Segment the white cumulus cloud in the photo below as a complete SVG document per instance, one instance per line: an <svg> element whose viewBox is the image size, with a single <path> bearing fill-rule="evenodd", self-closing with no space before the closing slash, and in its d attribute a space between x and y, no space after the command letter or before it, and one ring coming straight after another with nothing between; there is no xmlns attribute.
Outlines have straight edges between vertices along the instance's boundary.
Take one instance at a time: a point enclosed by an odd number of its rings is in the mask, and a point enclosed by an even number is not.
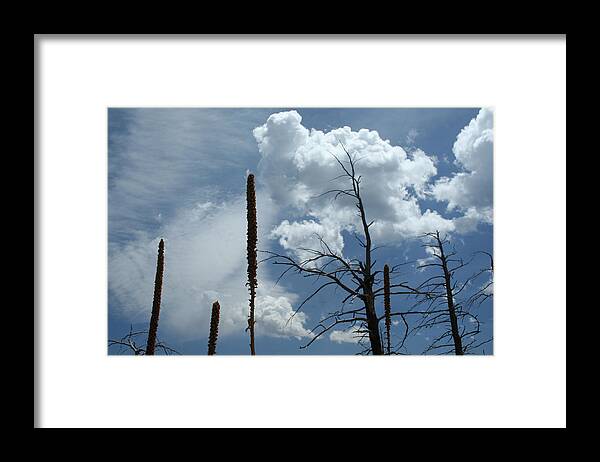
<svg viewBox="0 0 600 462"><path fill-rule="evenodd" d="M421 210L418 200L425 193L431 179L437 172L434 159L421 150L409 152L381 137L377 131L361 128L357 132L346 126L326 132L302 126L302 118L296 110L272 114L265 123L253 130L261 156L259 171L261 183L266 186L272 198L283 207L291 207L299 219L283 221L272 233L283 247L291 251L314 243L315 235L320 233L327 243L341 252L344 246L342 230L361 232L354 202L346 196L340 196L333 202L333 194L321 195L326 191L334 189L347 189L351 184L347 178L338 178L342 171L334 155L344 161L345 157L341 144L358 159L356 167L361 179L361 191L369 220L375 220L372 230L373 236L381 242L396 242L399 238L408 237L432 230L453 231L454 223L432 210ZM297 251L299 258L303 256L302 251Z"/></svg>
<svg viewBox="0 0 600 462"><path fill-rule="evenodd" d="M270 232L272 237L278 238L280 244L284 249L295 251L299 258L303 261L315 256L306 249L326 250L321 242L321 239L336 254L341 255L344 245L340 227L338 223L323 224L312 220L304 220L300 222L291 222L285 220Z"/></svg>
<svg viewBox="0 0 600 462"><path fill-rule="evenodd" d="M358 327L344 330L335 330L330 333L329 337L330 341L340 344L345 343L352 343L357 344L364 339L364 332L360 332Z"/></svg>
<svg viewBox="0 0 600 462"><path fill-rule="evenodd" d="M457 210L463 213L462 217L454 220L457 231L464 233L474 231L480 222L487 223L492 223L493 179L493 114L490 109L482 108L477 115L458 135L453 147L453 152L456 159L455 164L462 170L452 176L439 179L431 188L431 193L438 201L447 202L447 210Z"/></svg>

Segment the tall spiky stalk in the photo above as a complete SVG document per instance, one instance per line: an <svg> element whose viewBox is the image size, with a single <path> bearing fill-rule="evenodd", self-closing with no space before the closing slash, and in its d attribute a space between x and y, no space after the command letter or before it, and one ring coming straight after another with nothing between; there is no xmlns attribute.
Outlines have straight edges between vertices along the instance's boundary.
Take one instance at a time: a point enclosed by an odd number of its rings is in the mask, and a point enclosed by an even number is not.
<svg viewBox="0 0 600 462"><path fill-rule="evenodd" d="M215 301L212 306L212 310L211 317L209 337L208 344L208 355L214 355L216 352L216 348L218 333L218 328L220 313L220 306L218 301Z"/></svg>
<svg viewBox="0 0 600 462"><path fill-rule="evenodd" d="M391 353L391 313L390 290L390 283L389 268L387 264L384 267L384 312L385 316L386 338L386 342L387 354L390 355Z"/></svg>
<svg viewBox="0 0 600 462"><path fill-rule="evenodd" d="M154 287L154 292L152 310L145 354L146 355L154 355L159 318L161 301L164 267L164 242L162 238L159 243L158 250L157 264Z"/></svg>
<svg viewBox="0 0 600 462"><path fill-rule="evenodd" d="M254 174L249 174L247 178L247 256L248 267L247 265L248 280L247 284L250 293L249 304L248 330L250 337L250 347L251 355L255 355L255 340L254 336L255 314L255 301L257 282L257 222Z"/></svg>

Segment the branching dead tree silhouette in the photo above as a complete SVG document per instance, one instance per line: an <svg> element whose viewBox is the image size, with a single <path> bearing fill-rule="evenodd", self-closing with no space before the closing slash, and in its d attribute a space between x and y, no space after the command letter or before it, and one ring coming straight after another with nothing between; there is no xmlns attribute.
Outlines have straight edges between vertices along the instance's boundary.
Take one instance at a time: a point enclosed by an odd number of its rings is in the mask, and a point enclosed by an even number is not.
<svg viewBox="0 0 600 462"><path fill-rule="evenodd" d="M360 354L384 355L384 349L379 326L382 317L377 316L376 299L384 295L383 288L376 288L381 282L381 271L375 269L376 261L373 257L373 252L377 249L373 245L370 229L375 221L369 221L363 200L361 188L361 176L356 172L357 156L350 154L342 142L338 140L345 154L344 161L332 153L342 173L333 180L343 179L351 183L347 189L330 189L317 197L333 195L333 200L343 197L351 199L356 208L360 223L359 228L362 236L354 235L363 251L362 258L349 259L333 249L319 234L315 234L319 248L299 248L308 257L301 259L274 252L262 251L270 256L263 260L285 267L277 282L290 271L307 278L312 278L318 283L318 287L298 305L292 317L308 302L326 287L333 287L339 289L344 293L341 308L328 314L311 330L312 338L299 348L307 348L320 337L338 326L342 326L353 331L359 338L359 343L368 340L368 345ZM419 290L409 287L407 282L397 282L389 285L390 295L399 294L416 294ZM346 303L360 302L362 307L355 309L346 309ZM390 274L394 273L398 267L390 269Z"/></svg>
<svg viewBox="0 0 600 462"><path fill-rule="evenodd" d="M119 353L123 353L130 351L135 355L147 355L146 350L143 346L138 344L137 338L148 335L148 331L145 330L141 331L134 331L131 325L128 334L118 339L110 339L108 343L108 347L117 347ZM158 339L155 339L155 351L162 351L165 355L180 354L179 352Z"/></svg>
<svg viewBox="0 0 600 462"><path fill-rule="evenodd" d="M472 285L483 275L491 271L493 264L491 256L488 252L476 252L472 258L466 261L458 257L455 248L448 250L450 242L447 236L441 237L439 230L420 236L426 241L423 245L431 256L427 261L418 265L419 271L430 267L436 272L418 286L419 298L416 306L426 305L426 309L421 311L409 311L403 315L419 313L423 316L411 332L438 327L442 327L442 333L434 339L423 353L437 351L441 354L463 355L491 341L491 338L481 342L476 337L481 333L481 324L476 313L472 308L479 305L491 296L491 279L466 298L461 295L467 293ZM460 282L456 272L467 268L473 261L476 254L486 254L490 259L490 267L485 267Z"/></svg>

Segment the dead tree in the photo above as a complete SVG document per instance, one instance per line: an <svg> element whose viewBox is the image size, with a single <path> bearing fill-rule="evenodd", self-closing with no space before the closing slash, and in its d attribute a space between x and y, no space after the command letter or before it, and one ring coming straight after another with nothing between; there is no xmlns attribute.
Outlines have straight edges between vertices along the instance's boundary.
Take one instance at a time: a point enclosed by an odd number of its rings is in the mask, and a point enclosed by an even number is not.
<svg viewBox="0 0 600 462"><path fill-rule="evenodd" d="M157 263L154 287L154 292L152 310L149 329L148 333L147 344L145 351L145 355L154 355L155 349L159 318L160 313L164 266L164 242L162 238L159 243L158 250Z"/></svg>
<svg viewBox="0 0 600 462"><path fill-rule="evenodd" d="M418 330L442 327L442 332L431 343L424 352L439 351L443 354L463 355L468 352L491 341L491 338L479 343L475 336L481 333L481 324L475 311L471 309L475 304L480 304L491 295L486 292L491 286L491 281L468 296L463 295L469 293L476 282L488 269L482 269L460 281L457 272L466 268L473 262L475 255L467 261L457 256L457 251L453 248L449 251L450 243L448 237L443 237L436 231L420 236L426 241L422 246L428 250L430 258L417 266L419 270L433 269L435 274L431 276L418 286L418 301L415 306L427 305L425 309L420 311L413 310L403 313L404 316L418 314L422 316L420 322L410 330L414 333ZM491 261L491 255L486 252L475 252L488 255Z"/></svg>
<svg viewBox="0 0 600 462"><path fill-rule="evenodd" d="M251 355L255 355L255 305L256 289L258 284L257 279L257 219L255 189L254 174L249 174L247 178L247 270L248 280L246 284L250 292L249 307L248 325L246 329L249 333L250 339L250 347Z"/></svg>
<svg viewBox="0 0 600 462"><path fill-rule="evenodd" d="M114 347L118 348L118 353L124 353L128 351L136 355L147 355L146 350L143 346L138 344L137 337L145 337L149 332L145 330L141 331L134 331L132 325L127 335L117 339L110 339L108 343L109 348ZM158 339L156 339L155 346L155 351L162 351L165 355L180 354L178 351L172 348L165 343Z"/></svg>
<svg viewBox="0 0 600 462"><path fill-rule="evenodd" d="M208 355L212 355L216 354L216 348L218 333L218 328L220 313L220 306L218 301L215 301L212 306L209 337L208 344Z"/></svg>
<svg viewBox="0 0 600 462"><path fill-rule="evenodd" d="M361 176L356 172L357 157L349 153L344 145L339 142L346 156L344 161L332 154L341 170L341 175L333 180L343 179L351 184L346 189L333 189L325 192L319 196L333 195L333 199L344 198L350 199L357 209L359 234L354 235L363 251L361 258L348 259L331 248L320 235L315 234L319 248L300 248L308 256L303 259L273 252L264 252L269 255L264 261L270 260L273 264L285 267L277 281L291 271L307 278L312 278L319 283L318 288L302 301L293 313L295 314L310 300L322 290L328 287L335 287L345 293L341 303L341 308L328 314L311 330L312 338L300 348L306 348L331 329L341 325L353 330L361 340L369 341L362 354L384 355L384 349L379 327L380 320L376 308L376 298L383 296L383 288L377 289L382 271L375 269L376 261L373 257L373 253L376 249L373 244L370 229L374 222L368 220L361 189ZM389 285L390 294L414 294L416 290L408 286L405 281ZM356 309L346 309L346 303L359 301L362 306ZM394 274L396 266L389 272Z"/></svg>

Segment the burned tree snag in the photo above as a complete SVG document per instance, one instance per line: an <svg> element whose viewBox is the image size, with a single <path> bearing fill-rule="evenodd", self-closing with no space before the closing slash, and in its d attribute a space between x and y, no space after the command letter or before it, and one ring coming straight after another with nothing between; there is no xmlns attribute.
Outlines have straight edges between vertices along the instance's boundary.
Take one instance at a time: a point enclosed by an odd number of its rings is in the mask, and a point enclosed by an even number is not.
<svg viewBox="0 0 600 462"><path fill-rule="evenodd" d="M376 299L383 295L383 289L375 286L381 281L377 279L381 272L374 269L376 262L372 257L374 250L371 237L370 228L375 221L368 221L361 191L361 177L355 170L357 160L356 155L351 155L341 141L338 141L346 156L344 161L332 154L343 173L334 180L343 179L350 184L344 189L334 189L324 192L321 196L333 194L335 199L339 197L350 198L358 211L357 215L360 220L355 236L364 252L359 258L346 258L341 253L334 250L320 235L316 234L320 248L302 248L309 257L302 259L297 259L290 255L266 251L270 256L263 261L271 260L273 264L285 267L280 278L290 271L295 272L305 277L311 277L320 282L315 290L299 304L294 314L325 287L334 287L341 290L344 295L340 308L324 317L311 332L314 336L302 348L306 348L323 335L339 325L352 329L360 335L360 345L363 340L368 340L368 347L364 346L363 354L384 355L384 349L379 324L382 318L378 317L376 307ZM401 282L388 287L396 290L391 295L404 294L414 294L415 290ZM361 308L347 310L344 306L348 301L352 302L361 301Z"/></svg>
<svg viewBox="0 0 600 462"><path fill-rule="evenodd" d="M436 234L436 239L440 253L440 259L444 275L444 287L445 285L447 303L451 326L451 330L454 343L455 353L457 355L464 355L461 336L460 336L454 301L454 296L452 288L452 283L451 274L448 268L448 260L445 255L443 246L438 231Z"/></svg>

